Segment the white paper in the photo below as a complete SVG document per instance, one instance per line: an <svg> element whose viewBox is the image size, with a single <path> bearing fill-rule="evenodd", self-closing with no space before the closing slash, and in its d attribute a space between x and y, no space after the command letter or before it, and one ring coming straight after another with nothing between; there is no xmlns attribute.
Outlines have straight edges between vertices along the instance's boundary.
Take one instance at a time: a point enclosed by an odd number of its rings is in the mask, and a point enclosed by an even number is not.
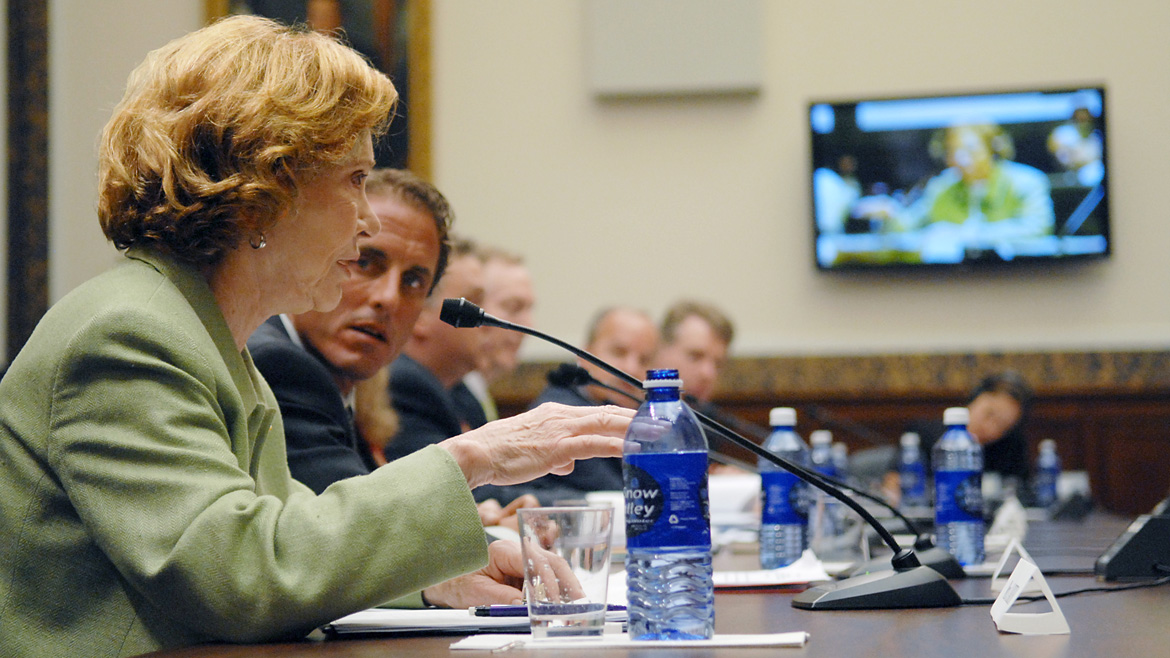
<svg viewBox="0 0 1170 658"><path fill-rule="evenodd" d="M477 617L470 614L467 609L392 609L374 608L357 612L334 621L329 626L338 633L369 632L386 632L423 630L450 631L466 629L471 633L481 629L500 627L504 628L513 627L528 629L529 623L528 617Z"/></svg>
<svg viewBox="0 0 1170 658"><path fill-rule="evenodd" d="M761 491L761 477L757 474L745 473L741 474L721 474L709 476L708 483L709 508L712 525L737 525L744 522L758 524L759 512L757 507Z"/></svg>
<svg viewBox="0 0 1170 658"><path fill-rule="evenodd" d="M990 614L998 630L1002 632L1030 635L1070 634L1070 629L1066 619L1042 574L1033 562L1021 557L1005 587L991 607ZM1038 613L1014 613L1008 611L1033 579L1037 582L1051 607L1051 611Z"/></svg>
<svg viewBox="0 0 1170 658"><path fill-rule="evenodd" d="M610 572L609 581L607 587L607 604L625 606L628 602L626 572L623 568Z"/></svg>
<svg viewBox="0 0 1170 658"><path fill-rule="evenodd" d="M717 635L707 640L680 640L634 641L626 634L608 634L591 638L563 638L534 640L531 635L491 634L474 635L451 644L451 650L497 651L512 648L529 650L552 649L560 650L603 649L616 647L656 649L739 647L802 647L808 642L808 633L799 631L785 633L742 635Z"/></svg>
<svg viewBox="0 0 1170 658"><path fill-rule="evenodd" d="M823 564L811 550L806 550L798 560L787 566L768 570L730 571L715 571L713 575L715 588L758 587L804 584L831 580Z"/></svg>

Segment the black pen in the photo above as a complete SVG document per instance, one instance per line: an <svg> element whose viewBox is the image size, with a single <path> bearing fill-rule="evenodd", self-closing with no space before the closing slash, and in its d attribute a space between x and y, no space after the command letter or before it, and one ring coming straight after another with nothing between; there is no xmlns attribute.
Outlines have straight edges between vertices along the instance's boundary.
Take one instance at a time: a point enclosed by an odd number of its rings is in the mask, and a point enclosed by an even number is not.
<svg viewBox="0 0 1170 658"><path fill-rule="evenodd" d="M528 615L528 609L527 605L491 605L487 606L478 606L469 608L469 613L475 616L482 617L522 617ZM606 612L625 611L626 607L622 605L609 604Z"/></svg>

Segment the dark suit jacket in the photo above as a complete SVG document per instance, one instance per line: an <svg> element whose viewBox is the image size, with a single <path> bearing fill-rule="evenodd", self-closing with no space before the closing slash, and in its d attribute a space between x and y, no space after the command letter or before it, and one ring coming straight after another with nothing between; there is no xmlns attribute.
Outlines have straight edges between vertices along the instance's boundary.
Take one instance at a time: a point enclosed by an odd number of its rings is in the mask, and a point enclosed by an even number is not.
<svg viewBox="0 0 1170 658"><path fill-rule="evenodd" d="M460 380L449 392L459 417L468 424L469 428L474 429L482 426L488 422L485 410L479 399L464 382Z"/></svg>
<svg viewBox="0 0 1170 658"><path fill-rule="evenodd" d="M268 382L277 398L284 421L289 466L292 476L319 493L338 480L369 473L376 467L366 443L357 436L350 414L330 373L316 353L293 343L278 317L271 317L249 338L247 344L257 368Z"/></svg>
<svg viewBox="0 0 1170 658"><path fill-rule="evenodd" d="M408 356L402 354L392 363L389 384L392 404L399 417L399 431L384 449L387 460L393 460L462 433L463 429L457 409L450 394L429 370Z"/></svg>

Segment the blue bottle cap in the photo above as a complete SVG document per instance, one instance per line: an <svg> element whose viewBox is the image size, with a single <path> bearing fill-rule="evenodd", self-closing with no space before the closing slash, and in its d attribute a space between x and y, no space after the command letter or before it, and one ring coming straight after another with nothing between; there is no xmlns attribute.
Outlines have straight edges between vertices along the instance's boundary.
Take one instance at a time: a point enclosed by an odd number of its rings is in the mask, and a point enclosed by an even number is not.
<svg viewBox="0 0 1170 658"><path fill-rule="evenodd" d="M647 379L643 381L643 389L658 388L665 388L670 387L681 388L683 381L679 378L678 369L653 369L647 371Z"/></svg>

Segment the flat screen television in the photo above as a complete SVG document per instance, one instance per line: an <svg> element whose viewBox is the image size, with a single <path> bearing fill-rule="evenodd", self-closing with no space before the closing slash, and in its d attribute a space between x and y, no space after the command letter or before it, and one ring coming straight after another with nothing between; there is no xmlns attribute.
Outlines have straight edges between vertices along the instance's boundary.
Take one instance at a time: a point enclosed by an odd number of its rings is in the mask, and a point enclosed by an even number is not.
<svg viewBox="0 0 1170 658"><path fill-rule="evenodd" d="M1071 261L1107 257L1110 253L1105 91L1104 86L995 93L974 93L809 103L808 119L811 132L813 210L816 266L823 270L855 269L975 267L992 264Z"/></svg>

